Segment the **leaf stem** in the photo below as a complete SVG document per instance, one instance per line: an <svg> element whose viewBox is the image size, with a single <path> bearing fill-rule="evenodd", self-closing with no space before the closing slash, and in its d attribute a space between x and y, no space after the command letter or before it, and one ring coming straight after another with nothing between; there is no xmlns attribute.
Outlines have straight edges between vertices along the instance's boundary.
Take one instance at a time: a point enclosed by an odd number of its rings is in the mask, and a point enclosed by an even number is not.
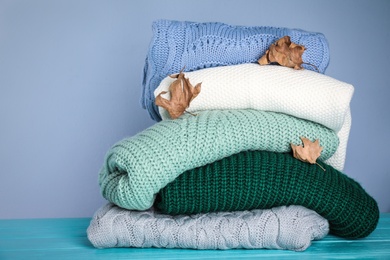
<svg viewBox="0 0 390 260"><path fill-rule="evenodd" d="M192 113L186 110L185 111L185 112L193 116L197 116L197 114Z"/></svg>
<svg viewBox="0 0 390 260"><path fill-rule="evenodd" d="M317 165L324 171L326 171L326 169L322 166L316 162Z"/></svg>
<svg viewBox="0 0 390 260"><path fill-rule="evenodd" d="M313 64L309 63L303 62L303 64L309 65L315 68L317 72L320 72L317 66Z"/></svg>

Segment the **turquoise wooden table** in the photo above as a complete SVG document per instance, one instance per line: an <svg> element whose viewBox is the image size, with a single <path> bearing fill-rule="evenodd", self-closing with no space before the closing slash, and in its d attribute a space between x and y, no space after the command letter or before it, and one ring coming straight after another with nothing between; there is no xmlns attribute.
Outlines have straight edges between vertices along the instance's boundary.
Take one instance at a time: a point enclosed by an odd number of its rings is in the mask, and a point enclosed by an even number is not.
<svg viewBox="0 0 390 260"><path fill-rule="evenodd" d="M90 218L66 219L38 219L16 220L0 220L0 260L55 259L70 259L74 260L81 259L257 259L261 257L272 258L270 257L294 259L351 259L355 258L362 259L390 259L390 213L382 213L377 229L369 237L358 240L346 240L329 235L322 240L316 241L304 252L297 252L281 250L192 250L182 249L130 248L96 249L89 242L86 235L86 230L90 222Z"/></svg>

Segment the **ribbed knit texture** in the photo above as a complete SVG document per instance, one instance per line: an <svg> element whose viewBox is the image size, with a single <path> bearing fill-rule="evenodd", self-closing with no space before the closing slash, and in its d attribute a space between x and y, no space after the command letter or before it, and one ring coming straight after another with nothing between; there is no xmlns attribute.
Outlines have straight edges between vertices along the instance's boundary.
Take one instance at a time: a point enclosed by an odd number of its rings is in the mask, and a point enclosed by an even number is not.
<svg viewBox="0 0 390 260"><path fill-rule="evenodd" d="M197 116L186 114L175 120L164 120L134 136L123 140L114 145L108 152L105 163L99 175L99 182L103 196L108 200L124 208L130 209L145 210L152 206L155 195L158 191L185 171L208 164L239 152L249 150L265 150L279 152L291 152L290 143L301 144L300 136L306 137L312 140L319 139L323 150L320 158L325 160L332 156L338 146L338 139L334 131L315 123L290 116L284 114L254 110L216 110L200 112Z"/></svg>
<svg viewBox="0 0 390 260"><path fill-rule="evenodd" d="M107 204L98 210L93 217L87 230L88 238L93 245L98 248L125 247L187 248L196 249L231 249L235 248L258 249L262 248L273 249L284 249L302 251L308 248L313 240L321 239L329 232L328 221L312 211L300 206L279 207L268 210L258 210L234 212L207 213L188 216L184 215L174 216L161 214L152 209L145 211L133 211L122 209L112 204Z"/></svg>
<svg viewBox="0 0 390 260"><path fill-rule="evenodd" d="M348 238L360 238L369 235L376 227L379 217L379 211L376 201L370 196L365 191L357 182L340 172L320 161L318 162L326 169L325 173L318 165L305 163L293 158L291 154L262 151L248 151L233 155L208 165L185 172L159 192L155 205L165 214L191 214L204 212L225 211L235 211L255 209L266 209L283 205L301 205L316 212L328 220L330 225L330 232L338 236Z"/></svg>
<svg viewBox="0 0 390 260"><path fill-rule="evenodd" d="M150 45L144 69L143 90L141 101L143 108L146 108L152 119L159 121L161 117L155 104L153 92L160 83L162 79L171 74L178 73L184 66L186 71L193 71L203 68L246 63L255 63L276 40L286 35L290 36L292 41L298 44L304 45L306 49L302 56L303 61L317 66L320 72L323 74L329 62L329 49L328 44L323 34L294 29L260 26L233 26L221 23L212 22L206 23L198 23L183 21L158 20L153 23L153 36ZM312 66L303 65L306 69L315 70Z"/></svg>

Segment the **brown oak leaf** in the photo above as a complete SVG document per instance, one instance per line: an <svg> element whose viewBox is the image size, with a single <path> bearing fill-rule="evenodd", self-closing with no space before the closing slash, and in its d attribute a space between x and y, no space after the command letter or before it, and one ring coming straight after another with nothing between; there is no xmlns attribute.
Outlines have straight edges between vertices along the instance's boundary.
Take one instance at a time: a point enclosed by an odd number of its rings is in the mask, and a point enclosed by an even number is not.
<svg viewBox="0 0 390 260"><path fill-rule="evenodd" d="M165 90L159 93L155 100L155 104L164 108L167 110L171 118L171 119L175 119L182 115L189 106L190 102L200 93L201 87L201 83L196 84L194 88L187 77L185 79L185 74L181 70L179 74L171 75L169 76L177 79L173 82L172 82L169 88L170 96L171 96L170 100L164 98L160 95L167 93Z"/></svg>
<svg viewBox="0 0 390 260"><path fill-rule="evenodd" d="M325 169L320 165L316 162L317 158L320 156L322 149L323 151L323 147L321 147L319 143L319 139L317 139L313 142L312 142L308 139L304 137L301 137L302 143L303 141L303 146L298 145L290 144L293 151L293 157L300 160L304 162L307 162L312 164L316 164L319 165L325 172Z"/></svg>
<svg viewBox="0 0 390 260"><path fill-rule="evenodd" d="M298 69L302 69L302 64L304 63L302 59L302 55L306 48L302 45L299 45L292 42L291 41L289 36L284 36L271 45L264 55L257 61L261 65L266 65L275 62L282 66L285 66L291 68Z"/></svg>

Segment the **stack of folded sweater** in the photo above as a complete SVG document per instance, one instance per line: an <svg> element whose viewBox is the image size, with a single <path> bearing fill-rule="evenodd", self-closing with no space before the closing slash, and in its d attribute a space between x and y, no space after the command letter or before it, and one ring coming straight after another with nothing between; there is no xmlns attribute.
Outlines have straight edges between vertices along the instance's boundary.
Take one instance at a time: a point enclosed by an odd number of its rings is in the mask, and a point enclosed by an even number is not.
<svg viewBox="0 0 390 260"><path fill-rule="evenodd" d="M107 154L105 163L99 175L99 182L103 196L110 202L96 212L88 229L88 237L95 247L152 247L209 249L258 248L305 250L313 240L322 238L329 232L347 238L360 238L369 235L376 227L379 216L377 204L358 183L343 173L348 137L351 125L350 102L353 92L353 86L322 74L329 63L329 52L326 40L322 34L284 28L232 26L220 23L199 23L159 20L153 24L154 34L145 65L142 103L152 118L159 122L147 129L114 145ZM188 112L173 121L163 108L154 106L155 96L168 89L173 80L169 75L179 72L185 66L185 75L193 85L202 81L201 93L191 102ZM260 66L256 62L273 42L288 34L292 41L305 46L303 61L316 66L320 72L312 71L313 66L307 66L302 71L279 66ZM326 172L317 165L302 162L292 157L290 143L301 145L300 137L305 137L313 141L318 138L323 149L317 162L324 167Z"/></svg>

